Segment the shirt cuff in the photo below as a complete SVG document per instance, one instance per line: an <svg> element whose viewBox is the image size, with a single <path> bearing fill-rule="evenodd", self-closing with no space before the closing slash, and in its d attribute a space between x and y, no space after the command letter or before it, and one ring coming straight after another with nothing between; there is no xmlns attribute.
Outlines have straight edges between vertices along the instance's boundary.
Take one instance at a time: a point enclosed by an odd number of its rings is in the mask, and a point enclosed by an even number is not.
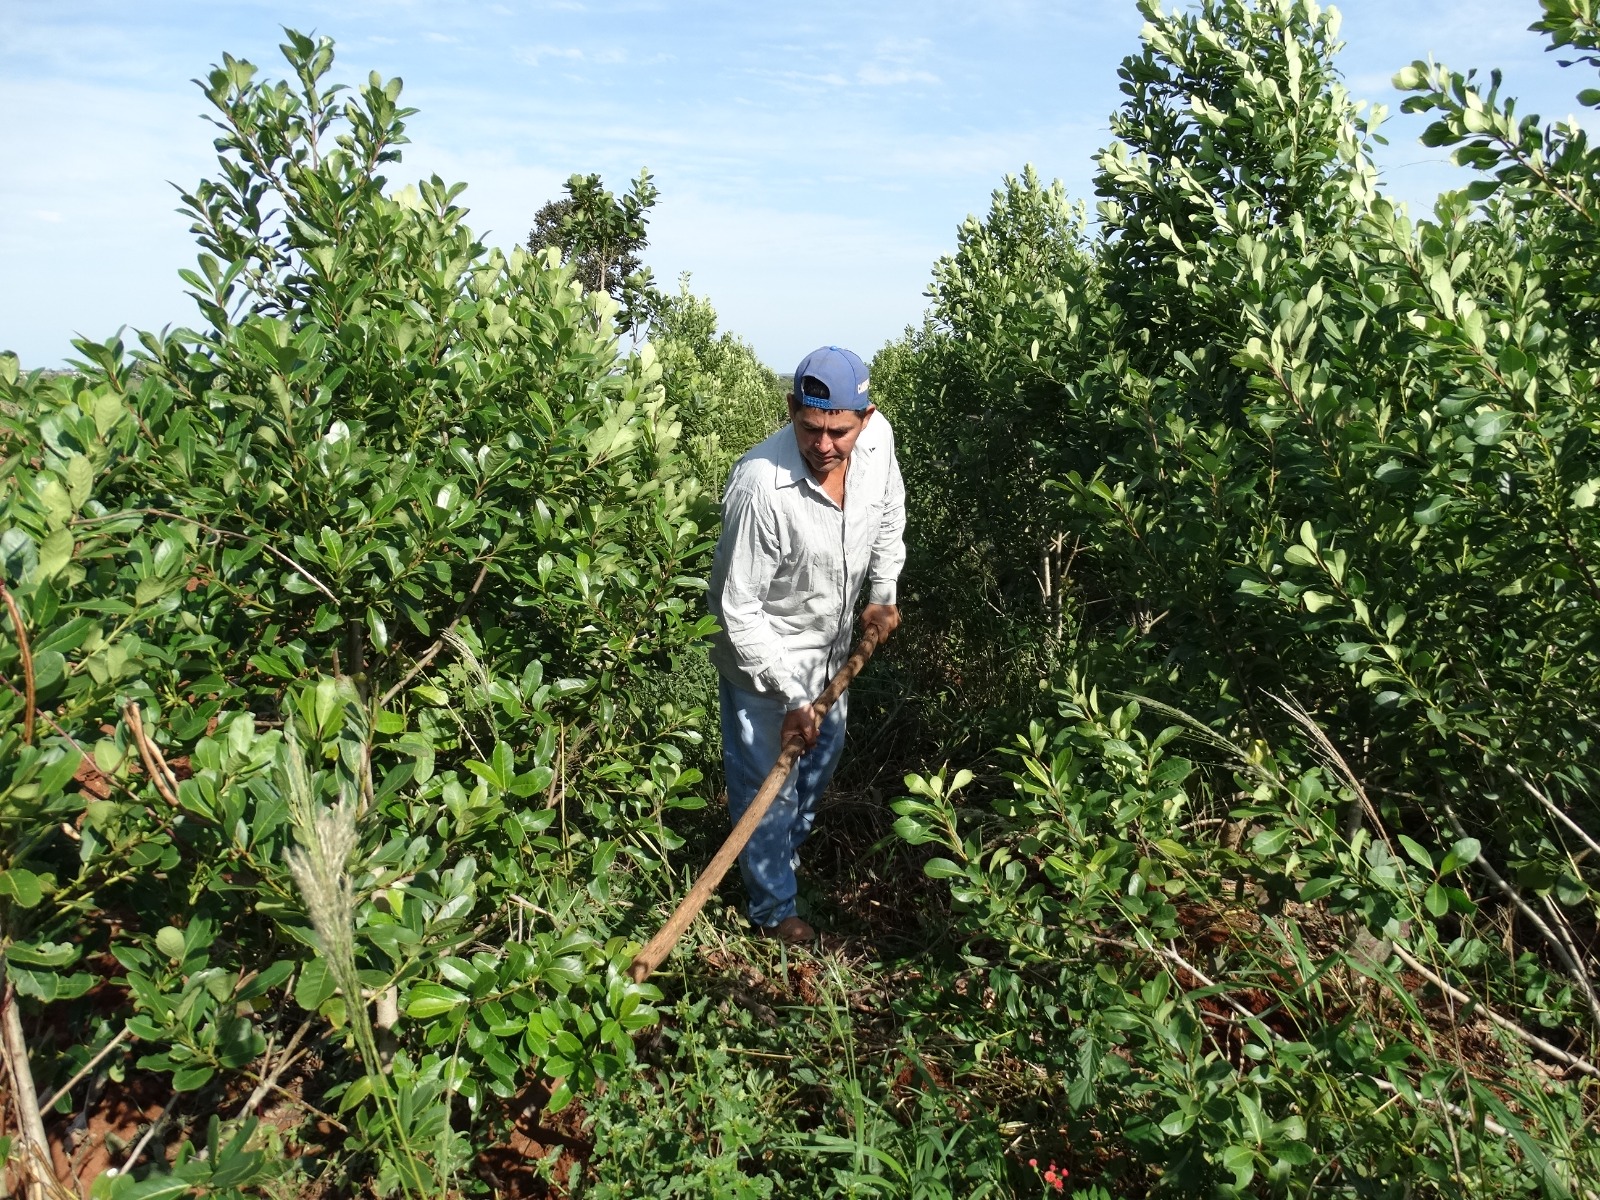
<svg viewBox="0 0 1600 1200"><path fill-rule="evenodd" d="M785 712L794 712L812 703L813 698L807 695L805 682L798 678L791 678L786 682L785 691Z"/></svg>
<svg viewBox="0 0 1600 1200"><path fill-rule="evenodd" d="M897 604L897 581L890 580L881 582L874 581L869 590L868 603L893 606Z"/></svg>
<svg viewBox="0 0 1600 1200"><path fill-rule="evenodd" d="M812 701L805 693L806 687L805 681L800 677L783 675L774 667L761 675L759 682L765 685L767 691L783 701L786 712L796 711Z"/></svg>

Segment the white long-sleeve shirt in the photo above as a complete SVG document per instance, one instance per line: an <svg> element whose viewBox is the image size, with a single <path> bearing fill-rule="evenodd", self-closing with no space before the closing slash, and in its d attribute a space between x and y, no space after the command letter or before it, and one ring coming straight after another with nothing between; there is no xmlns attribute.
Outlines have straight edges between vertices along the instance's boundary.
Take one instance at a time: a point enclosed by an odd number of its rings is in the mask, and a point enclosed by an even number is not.
<svg viewBox="0 0 1600 1200"><path fill-rule="evenodd" d="M873 412L860 433L846 466L845 501L841 511L813 477L800 452L792 426L785 425L744 455L732 469L723 499L723 522L710 581L709 605L722 627L712 641L711 660L732 684L750 691L782 698L790 712L815 699L848 657L855 603L865 582L870 603L896 604L898 577L906 558L904 489L896 459L892 427L881 412Z"/></svg>

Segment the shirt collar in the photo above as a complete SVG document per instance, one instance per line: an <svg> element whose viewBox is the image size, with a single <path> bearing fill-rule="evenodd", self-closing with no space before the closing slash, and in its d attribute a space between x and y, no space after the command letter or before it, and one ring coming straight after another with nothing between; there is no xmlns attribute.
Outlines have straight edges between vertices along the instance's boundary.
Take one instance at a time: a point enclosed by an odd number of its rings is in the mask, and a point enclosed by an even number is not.
<svg viewBox="0 0 1600 1200"><path fill-rule="evenodd" d="M775 486L780 489L793 486L804 480L810 480L809 469L799 451L792 425L786 425L780 431L779 453L774 456L775 474Z"/></svg>
<svg viewBox="0 0 1600 1200"><path fill-rule="evenodd" d="M780 451L774 456L775 486L780 489L806 482L814 488L818 486L799 450L792 423L780 429ZM858 439L847 466L847 472L853 472L857 462L857 455L864 453L870 454L877 449L875 440L867 442Z"/></svg>

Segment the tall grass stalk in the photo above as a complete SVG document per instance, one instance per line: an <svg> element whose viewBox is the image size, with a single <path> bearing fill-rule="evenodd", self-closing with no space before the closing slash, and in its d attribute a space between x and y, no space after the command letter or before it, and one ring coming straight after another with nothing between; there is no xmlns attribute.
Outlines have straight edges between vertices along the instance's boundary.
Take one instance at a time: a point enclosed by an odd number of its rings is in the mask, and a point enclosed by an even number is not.
<svg viewBox="0 0 1600 1200"><path fill-rule="evenodd" d="M306 763L295 716L291 712L285 722L284 782L291 823L301 848L285 850L285 861L299 889L313 927L322 946L325 963L345 1001L346 1018L370 1089L388 1112L382 1127L392 1158L402 1168L398 1174L408 1193L428 1194L431 1171L411 1145L379 1049L361 983L355 953L355 892L349 864L359 844L358 799L351 784L340 778L338 802L329 805L321 802Z"/></svg>

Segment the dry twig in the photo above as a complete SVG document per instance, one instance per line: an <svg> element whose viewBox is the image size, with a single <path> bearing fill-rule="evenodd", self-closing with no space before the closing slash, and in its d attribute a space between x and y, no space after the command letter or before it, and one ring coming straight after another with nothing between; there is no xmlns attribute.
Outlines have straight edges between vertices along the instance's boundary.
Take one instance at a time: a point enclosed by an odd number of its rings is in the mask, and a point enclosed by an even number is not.
<svg viewBox="0 0 1600 1200"><path fill-rule="evenodd" d="M1595 854L1600 855L1600 843L1558 806L1543 792L1513 768L1508 765L1506 769L1555 819L1583 842Z"/></svg>
<svg viewBox="0 0 1600 1200"><path fill-rule="evenodd" d="M1214 989L1216 996L1248 1022L1263 1029L1272 1041L1283 1041L1279 1034L1261 1022L1261 1018L1238 1002L1174 949L1142 944L1126 940L1089 935L1088 940L1097 944L1112 946L1136 952L1150 953L1184 969L1205 988ZM1479 1119L1486 1131L1501 1137L1509 1136L1510 1131L1486 1116L1475 1118L1457 1105L1437 1097L1419 1096L1418 1100L1424 1104L1436 1106L1456 1117L1471 1122ZM1386 1080L1369 1076L1368 1080L1380 1089L1402 1099L1408 1099Z"/></svg>
<svg viewBox="0 0 1600 1200"><path fill-rule="evenodd" d="M155 744L146 736L139 704L131 701L124 707L124 717L138 749L147 773L164 799L170 807L177 808L179 804L177 793L177 781Z"/></svg>
<svg viewBox="0 0 1600 1200"><path fill-rule="evenodd" d="M129 1029L124 1027L71 1078L40 1103L41 1112L49 1112L59 1100L88 1075L119 1045L132 1035Z"/></svg>
<svg viewBox="0 0 1600 1200"><path fill-rule="evenodd" d="M1544 920L1523 897L1520 891L1502 877L1481 853L1474 861L1474 866L1490 880L1516 907L1553 948L1586 998L1595 1023L1595 1030L1600 1034L1600 999L1572 946ZM1468 836L1453 810L1447 806L1446 813L1458 838Z"/></svg>
<svg viewBox="0 0 1600 1200"><path fill-rule="evenodd" d="M240 1118L248 1116L254 1112L269 1091L274 1088L284 1072L305 1053L296 1053L298 1045L315 1020L314 1014L307 1017L294 1032L275 1065L267 1075L259 1078L258 1084L246 1101L239 1114Z"/></svg>
<svg viewBox="0 0 1600 1200"><path fill-rule="evenodd" d="M162 1111L150 1124L121 1167L116 1169L117 1174L125 1175L136 1166L144 1151L160 1130L164 1128L178 1101L179 1093L174 1093Z"/></svg>

